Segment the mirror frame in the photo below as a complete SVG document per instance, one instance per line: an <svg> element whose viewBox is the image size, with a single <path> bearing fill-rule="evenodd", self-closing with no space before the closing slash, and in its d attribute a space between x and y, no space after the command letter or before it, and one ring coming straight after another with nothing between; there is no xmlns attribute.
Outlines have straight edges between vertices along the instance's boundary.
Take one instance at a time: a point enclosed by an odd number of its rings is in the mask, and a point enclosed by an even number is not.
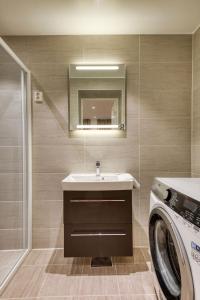
<svg viewBox="0 0 200 300"><path fill-rule="evenodd" d="M110 130L114 129L115 130L126 130L126 68L125 64L69 64L68 76L69 87L68 90L68 114L69 120L68 127L69 131L84 130L101 129ZM89 125L77 124L75 129L71 123L72 118L71 103L71 89L72 85L71 80L74 79L102 79L106 80L107 79L123 79L124 83L120 89L105 89L107 88L99 89L95 88L95 90L81 87L78 91L77 101L77 105L78 109L76 113L77 115L77 120L80 120L79 104L80 100L80 92L84 93L84 91L90 93L94 91L101 93L101 90L104 94L107 92L122 94L119 102L121 107L119 107L120 115L120 123L117 125L108 124L110 125Z"/></svg>

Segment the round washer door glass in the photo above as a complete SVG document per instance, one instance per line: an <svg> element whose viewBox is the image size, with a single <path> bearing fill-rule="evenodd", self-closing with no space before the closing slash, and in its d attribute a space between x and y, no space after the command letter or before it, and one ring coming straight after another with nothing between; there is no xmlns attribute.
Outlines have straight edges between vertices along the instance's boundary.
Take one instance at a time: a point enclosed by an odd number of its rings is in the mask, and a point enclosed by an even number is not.
<svg viewBox="0 0 200 300"><path fill-rule="evenodd" d="M167 223L163 220L161 216L153 215L150 221L149 233L150 239L150 245L152 257L153 262L156 274L163 293L167 299L172 299L176 300L181 299L181 276L178 258L177 251L175 247L174 238L171 234Z"/></svg>

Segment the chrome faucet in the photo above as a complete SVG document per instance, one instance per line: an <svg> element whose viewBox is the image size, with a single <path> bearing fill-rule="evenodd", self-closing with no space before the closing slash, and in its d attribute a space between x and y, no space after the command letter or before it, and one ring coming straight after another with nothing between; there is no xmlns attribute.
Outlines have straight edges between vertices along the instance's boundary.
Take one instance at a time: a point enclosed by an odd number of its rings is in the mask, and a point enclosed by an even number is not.
<svg viewBox="0 0 200 300"><path fill-rule="evenodd" d="M96 161L96 176L100 176L100 161Z"/></svg>

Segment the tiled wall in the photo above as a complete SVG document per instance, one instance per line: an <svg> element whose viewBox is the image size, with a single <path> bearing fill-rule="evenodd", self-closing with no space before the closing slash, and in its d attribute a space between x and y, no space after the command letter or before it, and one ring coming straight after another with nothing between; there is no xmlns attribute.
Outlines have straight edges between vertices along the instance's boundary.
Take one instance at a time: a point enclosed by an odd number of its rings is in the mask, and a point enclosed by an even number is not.
<svg viewBox="0 0 200 300"><path fill-rule="evenodd" d="M45 100L43 104L33 104L33 247L61 247L63 243L62 208L62 200L61 181L67 173L72 172L95 171L95 160L100 160L102 164L102 171L131 172L141 183L141 190L133 193L134 212L134 246L143 246L148 244L147 233L150 188L154 176L190 176L191 161L190 140L191 89L192 43L191 36L166 36L130 36L57 36L41 37L5 37L7 42L29 67L33 76L33 84L44 90ZM67 79L67 68L69 63L98 63L126 63L127 69L127 136L123 138L107 133L92 136L91 132L81 136L70 137L68 132L67 95L68 84Z"/></svg>
<svg viewBox="0 0 200 300"><path fill-rule="evenodd" d="M192 169L192 176L195 177L200 177L200 27L195 33L193 36L193 87L192 108Z"/></svg>
<svg viewBox="0 0 200 300"><path fill-rule="evenodd" d="M0 250L11 249L18 249L23 248L22 213L23 206L22 205L23 201L22 194L23 185L22 180L22 117L21 108L22 104L21 95L21 72L19 67L4 50L0 45Z"/></svg>

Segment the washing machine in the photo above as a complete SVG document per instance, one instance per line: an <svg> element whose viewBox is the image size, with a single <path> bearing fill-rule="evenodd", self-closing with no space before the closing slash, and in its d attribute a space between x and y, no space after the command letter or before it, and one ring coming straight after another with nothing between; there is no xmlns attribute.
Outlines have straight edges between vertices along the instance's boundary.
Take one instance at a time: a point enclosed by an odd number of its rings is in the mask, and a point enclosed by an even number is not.
<svg viewBox="0 0 200 300"><path fill-rule="evenodd" d="M153 184L151 192L150 201L149 230L149 238L150 250L155 287L158 298L162 300L200 300L200 178L156 178Z"/></svg>

